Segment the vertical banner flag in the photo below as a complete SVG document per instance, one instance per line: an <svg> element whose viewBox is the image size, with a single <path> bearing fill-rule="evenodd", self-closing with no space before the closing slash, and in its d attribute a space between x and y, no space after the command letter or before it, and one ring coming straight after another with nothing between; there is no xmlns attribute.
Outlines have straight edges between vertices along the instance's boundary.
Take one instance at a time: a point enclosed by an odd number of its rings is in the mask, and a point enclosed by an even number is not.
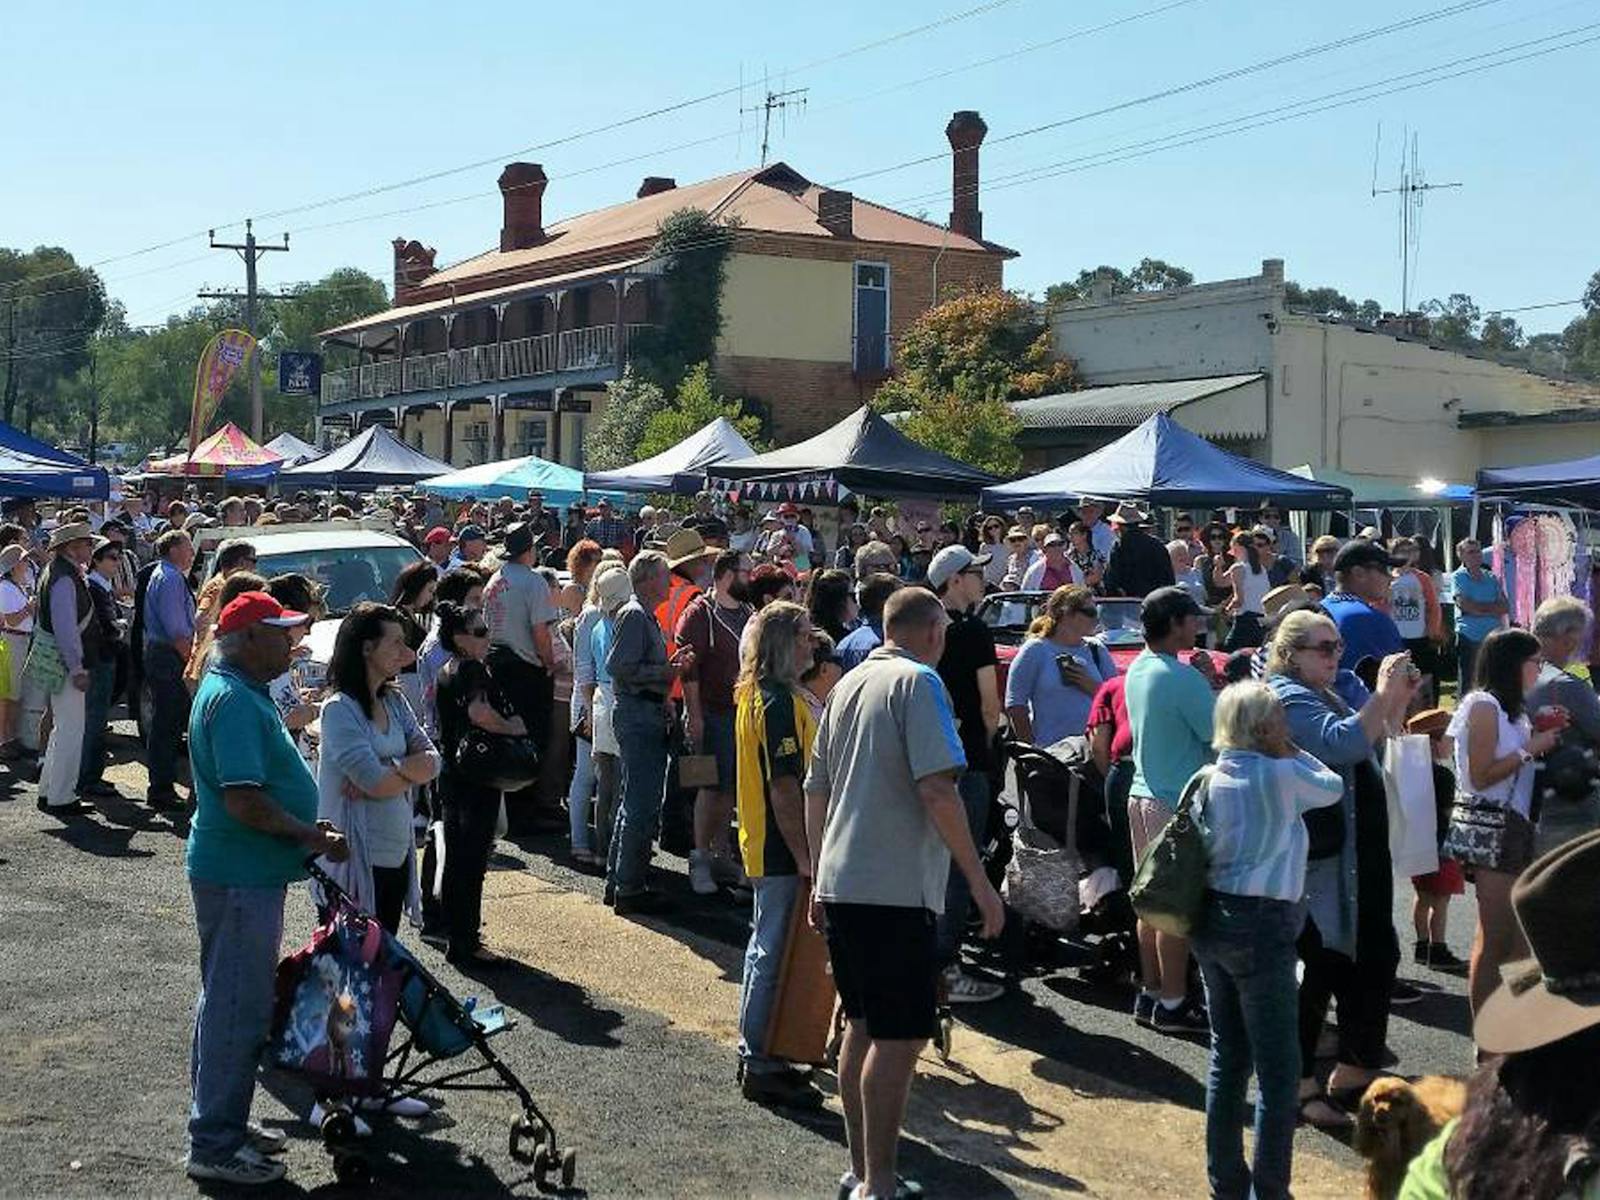
<svg viewBox="0 0 1600 1200"><path fill-rule="evenodd" d="M235 374L255 350L256 341L250 334L242 330L230 329L218 333L207 346L198 363L191 414L188 451L191 457Z"/></svg>

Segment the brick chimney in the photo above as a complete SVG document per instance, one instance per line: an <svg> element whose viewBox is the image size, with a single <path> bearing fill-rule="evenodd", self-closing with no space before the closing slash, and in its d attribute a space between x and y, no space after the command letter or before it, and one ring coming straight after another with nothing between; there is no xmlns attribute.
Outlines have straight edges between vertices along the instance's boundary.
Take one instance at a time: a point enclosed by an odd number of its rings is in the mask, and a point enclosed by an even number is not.
<svg viewBox="0 0 1600 1200"><path fill-rule="evenodd" d="M435 270L436 249L425 247L418 241L397 237L392 242L394 254L393 265L393 284L394 304L403 305L422 281Z"/></svg>
<svg viewBox="0 0 1600 1200"><path fill-rule="evenodd" d="M853 194L849 192L822 188L817 197L817 214L819 223L834 236L847 238L853 236Z"/></svg>
<svg viewBox="0 0 1600 1200"><path fill-rule="evenodd" d="M673 190L677 187L674 177L647 176L643 180L636 194L636 198L643 198Z"/></svg>
<svg viewBox="0 0 1600 1200"><path fill-rule="evenodd" d="M979 206L979 148L987 132L987 126L977 111L960 109L954 113L945 131L951 147L953 168L952 205L949 226L952 232L975 239L982 238L982 216Z"/></svg>
<svg viewBox="0 0 1600 1200"><path fill-rule="evenodd" d="M542 199L548 180L541 165L530 163L511 163L506 166L498 180L498 185L503 197L504 215L500 243L501 252L537 246L546 239L542 224Z"/></svg>

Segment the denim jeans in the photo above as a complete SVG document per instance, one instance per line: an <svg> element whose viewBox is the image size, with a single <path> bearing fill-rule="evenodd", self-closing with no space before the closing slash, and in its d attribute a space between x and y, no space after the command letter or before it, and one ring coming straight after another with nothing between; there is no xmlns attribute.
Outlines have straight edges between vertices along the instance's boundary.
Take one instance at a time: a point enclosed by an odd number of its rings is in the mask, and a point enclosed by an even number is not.
<svg viewBox="0 0 1600 1200"><path fill-rule="evenodd" d="M645 876L660 819L667 768L667 729L660 702L619 692L612 718L622 754L622 797L609 850L608 877L618 897L635 894L645 889Z"/></svg>
<svg viewBox="0 0 1600 1200"><path fill-rule="evenodd" d="M957 962L971 902L970 887L965 876L952 860L949 871L944 910L937 920L937 951L941 965L948 966ZM987 828L990 800L989 780L985 772L967 771L958 776L957 787L967 818L968 827L974 842L980 849Z"/></svg>
<svg viewBox="0 0 1600 1200"><path fill-rule="evenodd" d="M211 1164L225 1162L244 1144L259 1060L269 1036L274 1000L274 982L282 935L285 887L234 887L190 880L201 951L201 988L195 1011L191 1061L192 1102L188 1126L191 1160Z"/></svg>
<svg viewBox="0 0 1600 1200"><path fill-rule="evenodd" d="M1202 922L1191 944L1203 976L1211 1025L1211 1047L1206 1096L1207 1169L1213 1200L1288 1200L1290 1187L1300 1061L1297 1027L1296 939L1305 920L1304 903L1208 892ZM1253 1165L1244 1163L1242 1128L1248 1080L1253 1069L1258 1081Z"/></svg>
<svg viewBox="0 0 1600 1200"><path fill-rule="evenodd" d="M763 1054L793 908L800 893L800 877L795 875L752 878L753 908L750 940L745 954L739 1006L739 1053L747 1072L758 1074L783 1070L784 1063Z"/></svg>
<svg viewBox="0 0 1600 1200"><path fill-rule="evenodd" d="M185 664L173 647L166 644L147 645L144 657L144 679L152 691L153 705L152 727L148 732L147 756L150 794L171 793L174 786L177 761L182 751L182 739L187 723L190 705L190 695L182 677Z"/></svg>
<svg viewBox="0 0 1600 1200"><path fill-rule="evenodd" d="M590 805L595 789L595 776L591 740L577 736L572 774L567 800L570 824L570 849L574 852L590 850L592 846L589 824Z"/></svg>
<svg viewBox="0 0 1600 1200"><path fill-rule="evenodd" d="M101 782L105 764L105 740L109 711L116 678L117 666L114 660L99 663L91 669L90 687L87 694L85 724L77 786L80 792L85 786Z"/></svg>

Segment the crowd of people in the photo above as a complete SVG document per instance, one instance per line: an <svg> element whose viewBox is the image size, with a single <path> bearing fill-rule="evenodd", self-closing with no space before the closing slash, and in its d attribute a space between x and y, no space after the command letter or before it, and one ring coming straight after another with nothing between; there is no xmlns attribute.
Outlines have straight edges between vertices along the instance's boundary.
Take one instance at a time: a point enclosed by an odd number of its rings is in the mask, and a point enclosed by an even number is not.
<svg viewBox="0 0 1600 1200"><path fill-rule="evenodd" d="M1189 939L1139 923L1131 1019L1160 1033L1210 1038L1206 1157L1214 1196L1288 1196L1295 1124L1343 1127L1384 1066L1390 1009L1417 996L1400 980L1383 751L1403 731L1429 738L1441 842L1439 870L1413 880L1416 963L1466 975L1482 1053L1543 1052L1507 1039L1502 975L1540 946L1526 918L1530 873L1562 876L1600 820L1592 792L1555 803L1536 782L1542 759L1560 747L1600 743L1600 706L1586 668L1590 613L1573 597L1546 601L1527 630L1508 627L1506 594L1469 538L1448 581L1431 569L1429 544L1367 531L1303 544L1276 508L1240 515L1171 513L1161 522L1129 503L913 523L845 501L832 550L811 508L784 502L761 514L702 492L682 515L654 505L549 511L539 495L452 507L424 495L357 504L334 497L175 499L153 517L134 496L112 512L65 508L46 524L29 501L7 501L0 533L0 755L15 759L42 742L39 807L64 819L115 792L104 780L108 711L131 659L129 624L141 624L140 667L155 700L148 737L151 806L191 809L188 864L201 946L188 1169L192 1176L253 1185L281 1177L280 1137L249 1121L257 1035L267 1027L285 895L308 853L391 932L409 920L464 970L501 964L482 928L483 881L496 835L506 828L563 830L571 863L604 876L604 901L620 917L670 909L651 862L658 840L685 853L692 892L748 906L751 917L739 1004L739 1086L750 1101L793 1107L822 1103L811 1069L770 1052L773 1013L797 905L826 940L845 1025L837 1069L852 1161L839 1193L859 1200L917 1193L896 1175L895 1150L914 1063L944 1004L993 1001L1005 987L966 965L970 940L994 937L1007 919L991 865L1012 743L1050 747L1085 738L1102 786L1111 865L1123 884L1191 792L1208 852L1206 911ZM342 618L322 689L300 688L295 663L322 596L313 578L257 575L251 528L371 516L381 509L420 552L383 602L360 602ZM1008 662L976 609L988 594L1031 596L1034 623ZM1099 631L1105 597L1138 599L1144 649L1121 671ZM1437 1159L1458 1195L1489 1152L1480 1112ZM1448 903L1471 879L1478 911L1471 959L1457 960L1446 943ZM1488 1059L1484 1105L1519 1104L1515 1054ZM196 579L194 536L209 525L237 526ZM1253 1160L1246 1164L1240 1130L1249 1075L1258 1077ZM371 1107L416 1116L425 1104L375 1097ZM1549 1122L1525 1133L1531 1147L1555 1136ZM1454 675L1454 710L1436 705Z"/></svg>

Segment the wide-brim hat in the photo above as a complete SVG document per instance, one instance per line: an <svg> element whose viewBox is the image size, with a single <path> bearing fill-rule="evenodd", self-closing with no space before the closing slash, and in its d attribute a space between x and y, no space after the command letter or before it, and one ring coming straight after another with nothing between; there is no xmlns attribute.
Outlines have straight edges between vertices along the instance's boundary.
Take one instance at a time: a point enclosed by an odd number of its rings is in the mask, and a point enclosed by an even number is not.
<svg viewBox="0 0 1600 1200"><path fill-rule="evenodd" d="M1111 524L1123 524L1137 526L1149 524L1151 520L1150 516L1132 504L1122 503L1106 520Z"/></svg>
<svg viewBox="0 0 1600 1200"><path fill-rule="evenodd" d="M1314 599L1304 588L1297 584L1283 584L1269 590L1263 597L1261 602L1263 614L1268 619L1274 618L1287 611L1308 607L1315 603Z"/></svg>
<svg viewBox="0 0 1600 1200"><path fill-rule="evenodd" d="M621 607L633 594L631 580L627 570L618 567L602 569L595 581L596 596L603 611L610 613Z"/></svg>
<svg viewBox="0 0 1600 1200"><path fill-rule="evenodd" d="M88 522L74 522L59 526L51 533L47 549L56 550L76 541L85 540L92 541L96 535Z"/></svg>
<svg viewBox="0 0 1600 1200"><path fill-rule="evenodd" d="M7 576L27 555L27 549L20 543L13 543L0 550L0 577Z"/></svg>
<svg viewBox="0 0 1600 1200"><path fill-rule="evenodd" d="M668 560L669 568L674 569L702 558L713 557L720 553L716 548L708 547L700 533L693 529L680 529L666 539L664 551Z"/></svg>
<svg viewBox="0 0 1600 1200"><path fill-rule="evenodd" d="M1556 1042L1600 1023L1600 830L1568 841L1532 863L1512 885L1511 903L1534 957L1501 967L1502 983L1479 1010L1474 1025L1474 1041L1483 1052L1498 1054L1520 1053Z"/></svg>

